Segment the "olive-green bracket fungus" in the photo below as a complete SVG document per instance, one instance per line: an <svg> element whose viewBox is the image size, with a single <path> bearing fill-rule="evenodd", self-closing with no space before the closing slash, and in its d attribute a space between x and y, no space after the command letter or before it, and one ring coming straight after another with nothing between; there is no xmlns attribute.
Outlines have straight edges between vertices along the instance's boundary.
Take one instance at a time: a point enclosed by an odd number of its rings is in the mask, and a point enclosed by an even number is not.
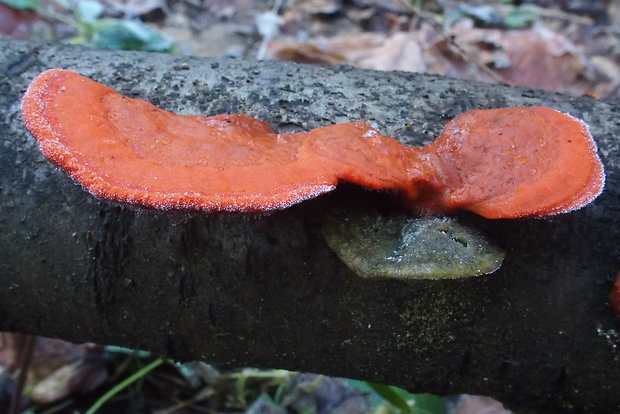
<svg viewBox="0 0 620 414"><path fill-rule="evenodd" d="M372 208L347 208L339 207L329 212L323 224L323 233L328 245L350 269L362 278L431 279L448 279L470 277L491 273L500 268L506 253L498 247L491 244L481 233L470 227L459 224L455 218L430 216L424 217L416 217L392 211L384 213Z"/></svg>

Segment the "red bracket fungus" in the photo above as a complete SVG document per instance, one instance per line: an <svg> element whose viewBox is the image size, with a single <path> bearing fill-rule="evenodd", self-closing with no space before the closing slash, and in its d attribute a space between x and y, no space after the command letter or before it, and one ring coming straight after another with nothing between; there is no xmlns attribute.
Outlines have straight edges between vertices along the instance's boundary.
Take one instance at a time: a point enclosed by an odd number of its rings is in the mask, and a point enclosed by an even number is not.
<svg viewBox="0 0 620 414"><path fill-rule="evenodd" d="M620 272L618 272L613 283L610 291L608 297L610 305L615 316L620 319Z"/></svg>
<svg viewBox="0 0 620 414"><path fill-rule="evenodd" d="M244 115L218 115L209 117L178 115L158 108L143 100L129 98L72 71L53 69L43 73L33 80L22 101L22 114L25 125L37 141L44 155L97 197L162 209L185 209L247 212L280 209L332 190L342 180L370 188L399 190L405 204L426 214L438 214L464 209L492 219L563 213L582 207L601 193L604 183L604 171L586 124L570 116L545 107L491 109L469 111L450 121L435 142L423 147L407 147L360 122L345 123L297 133L277 134L266 123Z"/></svg>

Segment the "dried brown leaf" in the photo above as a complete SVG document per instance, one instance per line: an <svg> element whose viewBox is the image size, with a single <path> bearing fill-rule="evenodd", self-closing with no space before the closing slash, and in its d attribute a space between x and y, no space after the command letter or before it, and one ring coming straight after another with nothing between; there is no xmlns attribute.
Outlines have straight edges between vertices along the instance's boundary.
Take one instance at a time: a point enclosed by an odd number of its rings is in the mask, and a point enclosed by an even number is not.
<svg viewBox="0 0 620 414"><path fill-rule="evenodd" d="M56 401L66 396L87 391L98 385L108 376L103 363L102 347L91 344L75 344L56 339L37 337L27 379L27 386L38 390L31 397L35 402L46 403ZM19 368L20 359L23 355L25 335L10 333L0 333L0 365L12 371Z"/></svg>

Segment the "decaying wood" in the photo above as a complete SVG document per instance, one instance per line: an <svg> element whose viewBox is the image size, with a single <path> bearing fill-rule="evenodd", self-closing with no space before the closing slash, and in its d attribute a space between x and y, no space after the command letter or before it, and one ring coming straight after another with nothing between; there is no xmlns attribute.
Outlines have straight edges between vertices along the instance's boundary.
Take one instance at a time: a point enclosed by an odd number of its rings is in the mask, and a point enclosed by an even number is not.
<svg viewBox="0 0 620 414"><path fill-rule="evenodd" d="M614 412L620 411L620 323L610 311L606 297L619 262L619 224L619 106L586 97L572 97L499 85L489 85L407 73L365 71L347 67L302 66L285 63L203 59L164 55L91 50L59 45L45 46L5 40L0 41L0 140L0 329L151 350L181 360L198 359L223 367L276 367L372 380L402 386L410 390L446 394L466 392L493 396L506 403L543 410ZM591 206L573 213L549 218L489 221L467 214L460 218L480 228L508 252L503 267L494 274L472 279L440 281L368 281L355 276L328 248L321 234L321 220L329 205L360 194L349 187L282 211L263 216L209 216L142 211L97 201L44 159L21 123L18 103L31 78L51 67L73 69L130 96L144 98L165 109L191 114L245 113L267 121L278 131L296 131L358 119L411 145L430 142L450 118L468 109L542 104L578 116L590 124L608 173L606 190Z"/></svg>

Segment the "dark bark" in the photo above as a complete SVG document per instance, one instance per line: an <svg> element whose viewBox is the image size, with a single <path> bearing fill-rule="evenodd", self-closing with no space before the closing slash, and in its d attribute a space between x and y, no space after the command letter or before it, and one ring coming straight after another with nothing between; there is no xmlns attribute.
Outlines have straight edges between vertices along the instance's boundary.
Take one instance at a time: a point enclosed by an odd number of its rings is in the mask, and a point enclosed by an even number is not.
<svg viewBox="0 0 620 414"><path fill-rule="evenodd" d="M302 66L284 63L201 59L167 55L100 51L58 45L44 46L0 40L0 298L0 329L64 338L76 342L89 341L150 350L181 360L198 359L226 368L246 366L277 367L371 380L398 385L414 391L448 394L465 392L491 395L503 401L540 410L592 412L620 412L620 324L608 308L607 295L614 272L619 266L619 177L618 106L593 99L407 73L366 71L347 67ZM165 109L192 114L245 113L270 122L279 131L305 130L338 122L363 119L382 132L413 145L431 141L450 118L468 109L528 105L547 105L587 120L596 139L608 174L606 190L592 205L576 212L551 218L489 221L469 214L460 218L480 227L508 252L503 266L494 274L472 279L440 281L370 281L361 279L344 266L324 242L320 229L323 212L345 194L355 198L357 191L345 188L285 210L260 217L169 214L115 206L96 200L44 159L20 122L19 101L31 78L51 67L74 69L129 96L144 98Z"/></svg>

